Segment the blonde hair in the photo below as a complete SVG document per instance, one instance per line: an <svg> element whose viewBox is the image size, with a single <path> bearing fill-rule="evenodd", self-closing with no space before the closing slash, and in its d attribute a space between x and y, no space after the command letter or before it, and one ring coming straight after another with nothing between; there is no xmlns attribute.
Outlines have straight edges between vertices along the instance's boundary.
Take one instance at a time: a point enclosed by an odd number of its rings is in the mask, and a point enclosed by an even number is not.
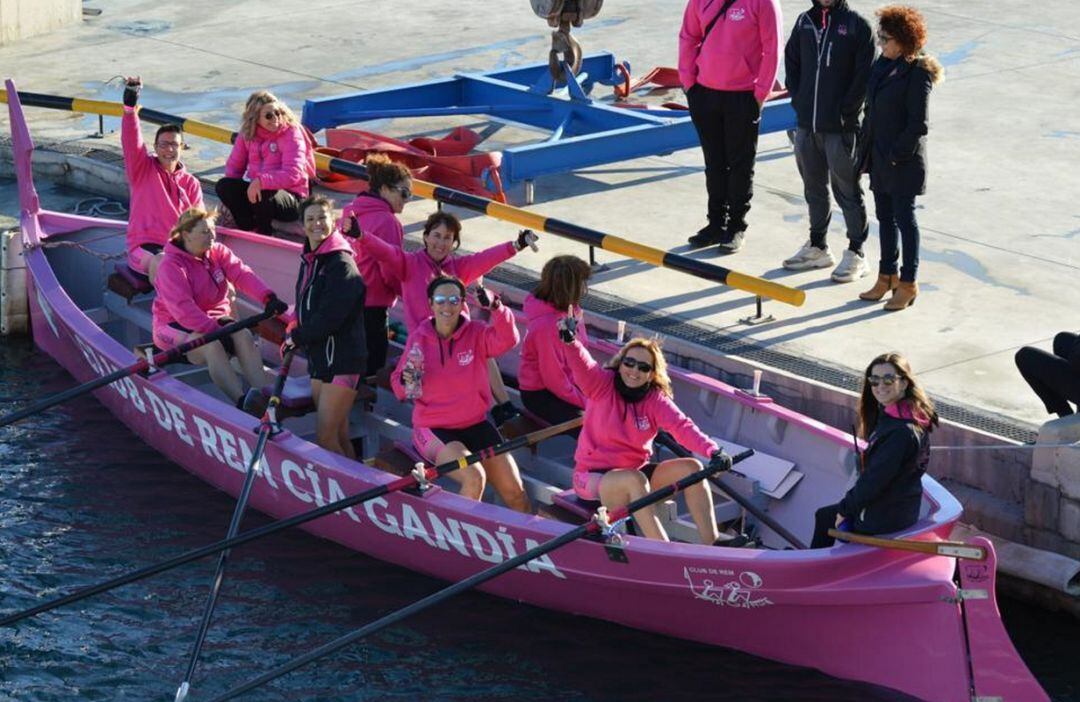
<svg viewBox="0 0 1080 702"><path fill-rule="evenodd" d="M617 371L628 351L634 348L644 348L649 352L652 359L653 370L650 385L658 389L669 398L673 397L673 393L670 378L667 372L667 365L662 350L660 341L655 338L638 338L630 339L620 350L604 367Z"/></svg>
<svg viewBox="0 0 1080 702"><path fill-rule="evenodd" d="M282 122L291 126L299 125L300 121L287 105L278 100L274 94L266 90L259 90L252 93L247 100L241 121L240 132L245 139L250 140L255 137L260 111L268 104L276 105L282 113Z"/></svg>
<svg viewBox="0 0 1080 702"><path fill-rule="evenodd" d="M177 243L184 234L192 231L198 223L203 221L214 222L219 214L217 210L207 210L201 207L192 207L183 212L179 217L176 224L172 228L169 233L169 240Z"/></svg>

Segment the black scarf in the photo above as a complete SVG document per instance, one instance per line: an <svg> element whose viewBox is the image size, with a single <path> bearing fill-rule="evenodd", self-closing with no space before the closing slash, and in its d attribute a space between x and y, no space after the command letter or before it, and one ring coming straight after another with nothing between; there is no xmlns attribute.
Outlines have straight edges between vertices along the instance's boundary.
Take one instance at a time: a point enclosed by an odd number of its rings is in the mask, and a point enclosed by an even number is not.
<svg viewBox="0 0 1080 702"><path fill-rule="evenodd" d="M632 404L643 400L651 389L652 385L650 381L636 388L631 388L627 386L618 372L616 372L614 381L617 392L624 401Z"/></svg>

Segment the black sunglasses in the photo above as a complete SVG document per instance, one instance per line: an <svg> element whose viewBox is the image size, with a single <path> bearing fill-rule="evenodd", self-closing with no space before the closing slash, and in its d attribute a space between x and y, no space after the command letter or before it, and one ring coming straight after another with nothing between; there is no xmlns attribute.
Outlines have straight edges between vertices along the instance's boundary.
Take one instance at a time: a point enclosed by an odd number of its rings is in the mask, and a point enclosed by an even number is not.
<svg viewBox="0 0 1080 702"><path fill-rule="evenodd" d="M876 387L881 384L885 385L887 387L891 386L901 379L892 374L887 374L883 376L869 375L866 379L868 383L871 387Z"/></svg>
<svg viewBox="0 0 1080 702"><path fill-rule="evenodd" d="M627 356L623 358L622 363L623 366L631 369L637 368L640 372L647 373L653 372L654 366L646 362L636 360Z"/></svg>
<svg viewBox="0 0 1080 702"><path fill-rule="evenodd" d="M448 296L446 295L437 294L432 297L432 302L437 305L444 304L458 305L462 299L459 295L453 294Z"/></svg>
<svg viewBox="0 0 1080 702"><path fill-rule="evenodd" d="M397 190L403 199L407 200L411 198L412 192L410 188L401 186L397 188Z"/></svg>

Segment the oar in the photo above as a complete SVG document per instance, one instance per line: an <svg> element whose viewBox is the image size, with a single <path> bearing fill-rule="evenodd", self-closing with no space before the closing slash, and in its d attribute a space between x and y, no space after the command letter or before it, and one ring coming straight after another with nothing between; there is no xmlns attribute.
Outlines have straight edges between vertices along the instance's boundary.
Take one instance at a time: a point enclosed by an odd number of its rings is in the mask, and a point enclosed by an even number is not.
<svg viewBox="0 0 1080 702"><path fill-rule="evenodd" d="M384 495L417 485L419 481L414 473L315 509L244 532L234 537L192 550L172 558L117 577L7 616L0 619L0 626L6 626L27 618L157 574L222 551L319 518ZM518 437L468 456L425 470L424 479L430 480L473 463L533 445L543 440L581 426L582 418L576 418L564 423L548 427Z"/></svg>
<svg viewBox="0 0 1080 702"><path fill-rule="evenodd" d="M801 541L772 517L748 499L743 496L732 486L727 483L719 476L710 476L708 481L750 513L757 519L783 538L795 548L800 550L809 548ZM657 436L657 441L668 448L679 457L688 457L693 454L675 441L673 437L662 431Z"/></svg>
<svg viewBox="0 0 1080 702"><path fill-rule="evenodd" d="M170 349L159 352L150 359L143 358L131 365L38 401L28 406L0 418L0 427L11 424L54 406L85 394L116 381L143 371L151 367L162 366L176 361L189 352L212 342L228 336L238 331L252 327L275 314L265 311L251 317L229 324L202 336L182 343Z"/></svg>
<svg viewBox="0 0 1080 702"><path fill-rule="evenodd" d="M961 542L945 541L928 541L886 538L841 531L829 528L828 533L830 537L854 543L882 548L917 552L940 556L981 561L987 558L986 550L982 547Z"/></svg>
<svg viewBox="0 0 1080 702"><path fill-rule="evenodd" d="M261 463L269 438L279 429L275 410L281 402L281 398L295 350L290 350L285 355L280 366L273 391L261 420L257 442L247 468L245 478L227 532L226 539L232 539L238 532L255 479L261 469ZM223 580L226 564L231 551L227 549L220 552L216 569L185 675L176 693L175 702L182 702L187 696L197 663L209 626Z"/></svg>
<svg viewBox="0 0 1080 702"><path fill-rule="evenodd" d="M599 531L603 526L597 518L588 522L521 554L488 569L484 570L321 646L219 696L212 698L210 702L223 702L249 691L348 645L368 635L473 588L591 533ZM680 491L705 479L721 468L706 466L700 471L688 475L674 483L654 491L622 507L611 510L609 520L615 522L643 508L668 498ZM753 455L753 450L749 449L731 459L733 464Z"/></svg>

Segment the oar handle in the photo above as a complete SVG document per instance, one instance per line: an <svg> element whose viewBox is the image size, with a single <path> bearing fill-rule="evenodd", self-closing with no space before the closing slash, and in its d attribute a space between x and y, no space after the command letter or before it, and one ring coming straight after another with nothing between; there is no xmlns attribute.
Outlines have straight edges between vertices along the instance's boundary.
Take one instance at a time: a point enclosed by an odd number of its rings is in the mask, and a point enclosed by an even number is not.
<svg viewBox="0 0 1080 702"><path fill-rule="evenodd" d="M6 426L121 379L148 369L152 362L143 357L136 363L38 401L28 406L0 418L0 427ZM190 340L168 350L163 351L153 356L152 363L155 367L175 361L190 351L239 331L253 326L273 315L265 311L257 315L232 323L198 338Z"/></svg>
<svg viewBox="0 0 1080 702"><path fill-rule="evenodd" d="M983 561L987 558L986 549L980 546L961 542L947 541L927 541L904 539L894 539L860 534L832 529L828 529L828 535L832 538L858 544L888 549L916 552L945 557Z"/></svg>

